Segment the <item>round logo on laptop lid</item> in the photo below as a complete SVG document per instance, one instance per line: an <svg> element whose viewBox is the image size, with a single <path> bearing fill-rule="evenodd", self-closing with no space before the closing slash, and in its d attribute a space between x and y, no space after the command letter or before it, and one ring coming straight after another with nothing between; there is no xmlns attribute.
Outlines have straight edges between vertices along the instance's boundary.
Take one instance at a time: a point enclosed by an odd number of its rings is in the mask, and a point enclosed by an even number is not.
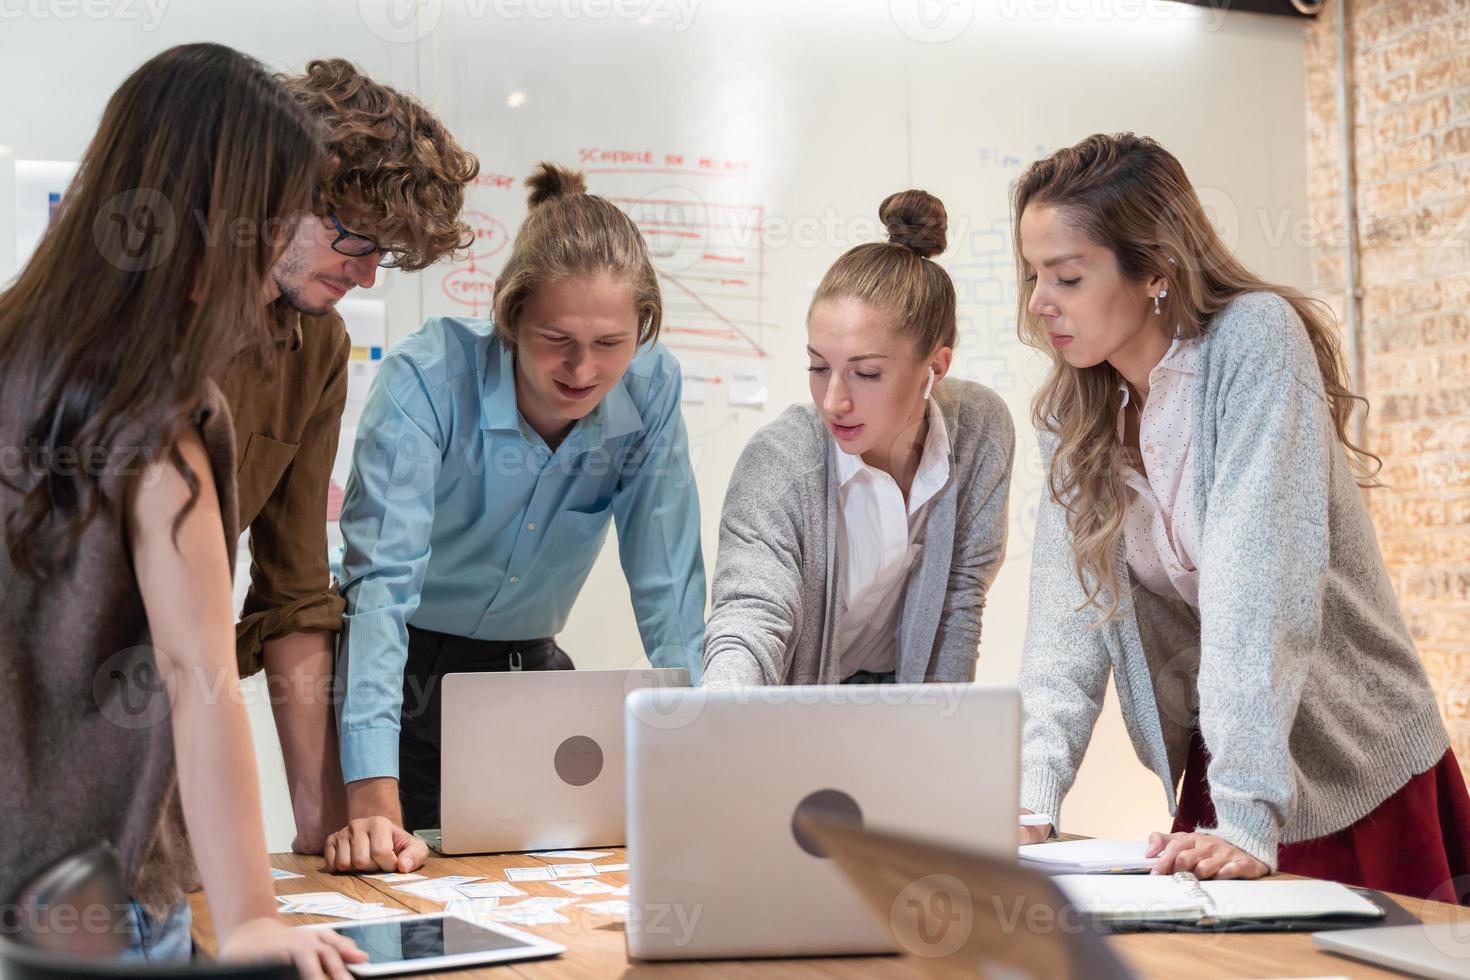
<svg viewBox="0 0 1470 980"><path fill-rule="evenodd" d="M828 788L816 791L806 796L798 805L793 813L791 825L794 838L803 851L815 857L824 859L828 856L818 843L807 834L801 825L801 817L806 816L820 816L859 827L863 824L863 815L859 805L850 795L840 790Z"/></svg>
<svg viewBox="0 0 1470 980"><path fill-rule="evenodd" d="M597 742L590 737L579 735L565 739L557 749L554 758L554 767L560 779L573 786L584 786L595 780L600 774L604 766L604 754Z"/></svg>

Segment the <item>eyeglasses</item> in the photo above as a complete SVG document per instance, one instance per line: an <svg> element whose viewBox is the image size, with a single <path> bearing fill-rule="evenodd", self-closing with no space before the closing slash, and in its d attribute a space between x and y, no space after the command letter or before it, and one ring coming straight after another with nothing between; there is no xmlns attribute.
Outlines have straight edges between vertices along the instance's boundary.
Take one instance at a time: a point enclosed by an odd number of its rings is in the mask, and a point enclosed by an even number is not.
<svg viewBox="0 0 1470 980"><path fill-rule="evenodd" d="M403 250L386 248L371 238L347 230L333 211L327 214L338 234L331 244L331 248L338 253L351 257L361 257L380 252L378 266L382 268L397 268L403 261L406 255Z"/></svg>

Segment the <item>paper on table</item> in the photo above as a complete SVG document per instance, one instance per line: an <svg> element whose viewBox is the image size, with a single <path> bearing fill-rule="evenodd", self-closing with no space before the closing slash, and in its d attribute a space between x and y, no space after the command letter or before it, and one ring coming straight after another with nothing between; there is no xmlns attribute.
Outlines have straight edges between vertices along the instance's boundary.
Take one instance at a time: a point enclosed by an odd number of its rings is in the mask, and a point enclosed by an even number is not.
<svg viewBox="0 0 1470 980"><path fill-rule="evenodd" d="M421 874L411 873L382 873L363 876L365 877L391 884L425 880L426 876Z"/></svg>
<svg viewBox="0 0 1470 980"><path fill-rule="evenodd" d="M402 891L431 901L445 902L467 896L459 890L461 886L480 881L479 877L453 876L446 876L395 886L395 890Z"/></svg>
<svg viewBox="0 0 1470 980"><path fill-rule="evenodd" d="M617 891L615 887L604 882L588 878L579 878L567 880L550 882L552 885L575 895L611 894Z"/></svg>
<svg viewBox="0 0 1470 980"><path fill-rule="evenodd" d="M493 924L496 920L493 914L496 910L500 900L497 896L488 898L462 899L452 900L445 905L445 913L481 925Z"/></svg>
<svg viewBox="0 0 1470 980"><path fill-rule="evenodd" d="M577 907L599 914L626 918L631 910L628 901L613 899L592 903L585 903Z"/></svg>
<svg viewBox="0 0 1470 980"><path fill-rule="evenodd" d="M273 867L271 871L272 880L282 880L304 878L301 874Z"/></svg>
<svg viewBox="0 0 1470 980"><path fill-rule="evenodd" d="M526 868L511 868L505 869L505 874L508 881L549 881L555 877L551 868L545 867L528 867Z"/></svg>
<svg viewBox="0 0 1470 980"><path fill-rule="evenodd" d="M485 913L500 922L521 925L565 924L571 921L556 910L576 900L545 897L538 897L525 900L509 906L503 906Z"/></svg>
<svg viewBox="0 0 1470 980"><path fill-rule="evenodd" d="M618 864L595 865L598 872L605 872L609 873L618 872L627 872L630 866L625 863Z"/></svg>
<svg viewBox="0 0 1470 980"><path fill-rule="evenodd" d="M406 914L406 910L387 906L377 903L362 903L336 892L318 892L277 897L280 913L285 914L298 914L361 920Z"/></svg>
<svg viewBox="0 0 1470 980"><path fill-rule="evenodd" d="M578 864L553 865L551 871L558 878L572 878L594 876L600 873L594 865L588 863Z"/></svg>
<svg viewBox="0 0 1470 980"><path fill-rule="evenodd" d="M611 856L610 852L579 850L561 850L555 851L531 852L529 856L547 860L567 859L572 860L587 861Z"/></svg>
<svg viewBox="0 0 1470 980"><path fill-rule="evenodd" d="M528 895L524 891L507 882L477 882L461 884L457 887L458 891L467 898L474 899L492 897L514 897Z"/></svg>
<svg viewBox="0 0 1470 980"><path fill-rule="evenodd" d="M1019 846L1019 857L1022 864L1053 874L1072 873L1105 873L1146 872L1151 869L1156 859L1144 857L1148 844L1142 841L1123 842L1102 838L1051 842Z"/></svg>
<svg viewBox="0 0 1470 980"><path fill-rule="evenodd" d="M615 889L611 894L618 896L626 897L630 895L630 885L624 885Z"/></svg>
<svg viewBox="0 0 1470 980"><path fill-rule="evenodd" d="M532 909L524 912L506 911L498 911L487 913L495 921L507 924L525 926L564 924L569 924L571 920L552 909Z"/></svg>

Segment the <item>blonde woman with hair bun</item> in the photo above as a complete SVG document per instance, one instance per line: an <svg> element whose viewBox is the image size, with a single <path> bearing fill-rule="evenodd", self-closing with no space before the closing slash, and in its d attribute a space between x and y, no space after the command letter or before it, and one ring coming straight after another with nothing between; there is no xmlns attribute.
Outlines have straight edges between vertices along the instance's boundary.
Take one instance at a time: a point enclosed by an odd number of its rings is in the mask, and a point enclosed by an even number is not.
<svg viewBox="0 0 1470 980"><path fill-rule="evenodd" d="M1150 838L1155 874L1189 871L1202 878L1253 878L1276 870L1456 902L1470 877L1470 800L1429 683L1393 593L1360 487L1377 461L1348 435L1354 403L1331 318L1319 305L1246 269L1219 240L1178 160L1153 140L1126 134L1093 136L1032 165L1017 183L1014 207L1022 340L1048 353L1052 366L1032 405L1048 473L1033 546L1029 616L1021 678L1024 708L1022 807L1055 816L1085 752L1111 672L1137 756L1160 777L1173 828ZM1026 828L1022 840L1046 836L1047 828Z"/></svg>
<svg viewBox="0 0 1470 980"><path fill-rule="evenodd" d="M327 841L327 864L339 871L410 871L424 862L427 845L406 831L439 827L440 680L447 672L573 669L572 659L555 643L613 523L645 654L655 667L687 667L697 678L705 596L697 498L682 415L678 363L658 339L663 309L656 275L635 222L608 200L588 193L582 173L543 162L529 179L529 209L496 285L493 319L435 317L387 354L364 411L343 507L345 628L339 672L347 687L340 717L343 772L348 788L349 824Z"/></svg>
<svg viewBox="0 0 1470 980"><path fill-rule="evenodd" d="M918 189L885 198L879 210L889 239L855 247L841 256L824 277L808 309L807 348L812 404L792 406L753 437L740 457L726 495L704 647L705 686L973 681L986 595L1004 555L1015 430L1001 397L978 383L949 378L957 336L955 289L947 272L932 260L946 247L947 215L939 199Z"/></svg>

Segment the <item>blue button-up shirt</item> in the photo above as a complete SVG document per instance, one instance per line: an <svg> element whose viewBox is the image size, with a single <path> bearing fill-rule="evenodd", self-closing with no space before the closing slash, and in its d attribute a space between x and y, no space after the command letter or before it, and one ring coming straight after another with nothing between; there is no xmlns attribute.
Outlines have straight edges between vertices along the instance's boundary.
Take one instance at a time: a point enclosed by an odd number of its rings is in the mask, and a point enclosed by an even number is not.
<svg viewBox="0 0 1470 980"><path fill-rule="evenodd" d="M654 666L685 666L698 677L706 597L697 498L680 406L681 375L675 358L657 343L637 354L623 378L590 414L575 424L554 452L522 417L516 403L513 354L501 344L489 319L435 318L393 349L383 361L362 414L342 510L344 627L336 674L347 682L338 722L345 780L398 775L398 746L408 626L485 640L521 640L554 636L564 625L615 518L621 557L645 651Z"/></svg>

